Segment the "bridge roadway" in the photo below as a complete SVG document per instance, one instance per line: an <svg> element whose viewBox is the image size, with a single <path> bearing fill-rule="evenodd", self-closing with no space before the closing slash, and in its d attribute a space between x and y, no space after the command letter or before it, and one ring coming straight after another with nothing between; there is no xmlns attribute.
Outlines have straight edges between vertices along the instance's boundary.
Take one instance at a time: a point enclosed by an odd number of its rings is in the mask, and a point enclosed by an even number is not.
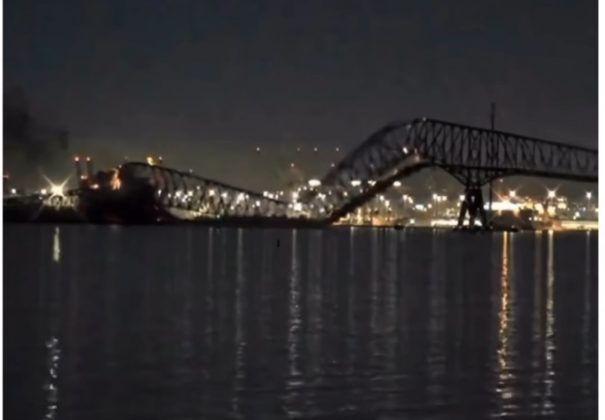
<svg viewBox="0 0 605 420"><path fill-rule="evenodd" d="M488 226L483 206L482 187L494 180L510 176L533 176L587 182L598 182L598 154L596 150L499 131L469 126L432 119L422 118L388 125L377 131L327 173L317 188L304 190L297 202L287 201L173 169L136 162L123 164L119 175L124 179L143 179L150 183L157 192L157 200L163 206L184 218L215 218L234 219L249 218L302 219L324 224L333 223L391 186L394 181L402 179L426 167L439 167L453 176L465 187L465 199L462 203L459 224L469 215L471 225L476 217L481 217L483 226Z"/></svg>

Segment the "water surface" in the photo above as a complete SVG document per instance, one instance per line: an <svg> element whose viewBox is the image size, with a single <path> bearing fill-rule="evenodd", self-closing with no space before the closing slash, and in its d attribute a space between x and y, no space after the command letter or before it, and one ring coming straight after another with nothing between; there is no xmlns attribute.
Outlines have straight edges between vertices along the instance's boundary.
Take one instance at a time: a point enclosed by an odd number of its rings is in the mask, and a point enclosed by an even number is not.
<svg viewBox="0 0 605 420"><path fill-rule="evenodd" d="M307 418L378 419L597 418L597 233L501 233L476 235L437 231L404 231L369 229L277 230L182 227L23 226L5 225L4 254L4 397L6 419L132 419Z"/></svg>

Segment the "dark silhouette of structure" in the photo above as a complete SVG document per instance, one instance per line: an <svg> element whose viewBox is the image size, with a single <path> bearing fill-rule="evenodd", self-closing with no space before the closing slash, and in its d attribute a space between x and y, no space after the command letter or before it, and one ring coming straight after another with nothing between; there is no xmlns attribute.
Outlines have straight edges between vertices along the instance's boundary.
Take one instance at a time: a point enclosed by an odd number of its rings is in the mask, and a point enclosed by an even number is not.
<svg viewBox="0 0 605 420"><path fill-rule="evenodd" d="M494 180L509 176L518 175L565 179L573 181L598 182L598 154L596 150L528 137L516 134L453 123L432 119L423 118L384 126L349 154L322 179L322 187L343 192L355 180L373 180L369 189L361 189L355 194L334 194L332 217L340 217L360 205L391 185L392 181L406 176L428 166L439 167L449 173L465 186L465 199L461 207L460 224L464 219L467 211L472 219L479 214L485 227L487 223L484 210L481 188Z"/></svg>
<svg viewBox="0 0 605 420"><path fill-rule="evenodd" d="M598 154L596 150L532 138L504 132L423 118L385 126L373 134L331 169L321 181L297 192L297 197L255 192L208 179L188 171L180 171L151 163L126 162L106 175L100 172L92 178L92 162L87 158L88 175L84 175L78 158L76 164L78 179L85 178L80 187L83 207L90 208L103 221L104 207L113 206L116 216L110 220L119 220L124 217L136 221L140 214L147 214L150 221L173 219L194 220L222 220L281 223L307 222L316 226L333 223L393 185L394 181L404 178L426 167L440 167L465 186L464 199L461 204L458 225L462 226L468 214L472 227L476 218L480 218L483 228L489 227L481 188L494 180L513 175L533 176L590 182L598 181Z"/></svg>

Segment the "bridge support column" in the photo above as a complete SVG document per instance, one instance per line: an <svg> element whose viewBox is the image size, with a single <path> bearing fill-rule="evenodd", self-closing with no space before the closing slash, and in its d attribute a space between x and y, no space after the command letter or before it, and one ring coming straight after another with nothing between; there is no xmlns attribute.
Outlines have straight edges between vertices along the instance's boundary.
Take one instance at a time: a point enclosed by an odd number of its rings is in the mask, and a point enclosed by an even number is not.
<svg viewBox="0 0 605 420"><path fill-rule="evenodd" d="M459 229L463 227L467 212L469 216L469 228L474 228L475 218L480 217L482 228L487 230L487 216L484 207L484 201L482 195L482 191L480 187L474 187L466 186L465 197L461 204L457 228Z"/></svg>

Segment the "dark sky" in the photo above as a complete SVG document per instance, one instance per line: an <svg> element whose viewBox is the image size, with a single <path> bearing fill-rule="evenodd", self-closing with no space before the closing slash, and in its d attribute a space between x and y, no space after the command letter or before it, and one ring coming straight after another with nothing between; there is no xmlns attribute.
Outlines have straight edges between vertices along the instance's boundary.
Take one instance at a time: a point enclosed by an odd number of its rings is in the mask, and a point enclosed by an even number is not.
<svg viewBox="0 0 605 420"><path fill-rule="evenodd" d="M284 185L292 176L286 169L298 145L327 150L317 158L298 158L306 175L324 173L336 157L335 145L349 151L379 127L391 121L423 116L487 126L490 101L497 102L497 126L504 130L597 148L597 0L448 1L294 1L272 2L241 1L5 0L4 21L4 87L22 86L38 116L70 130L70 152L91 153L103 167L121 160L124 155L140 159L149 153L162 154L169 166L193 169L205 175L256 189ZM71 169L67 161L55 158L55 164L40 164L43 171L64 175ZM15 163L5 159L5 166L18 173ZM261 156L253 152L256 145L263 147Z"/></svg>

